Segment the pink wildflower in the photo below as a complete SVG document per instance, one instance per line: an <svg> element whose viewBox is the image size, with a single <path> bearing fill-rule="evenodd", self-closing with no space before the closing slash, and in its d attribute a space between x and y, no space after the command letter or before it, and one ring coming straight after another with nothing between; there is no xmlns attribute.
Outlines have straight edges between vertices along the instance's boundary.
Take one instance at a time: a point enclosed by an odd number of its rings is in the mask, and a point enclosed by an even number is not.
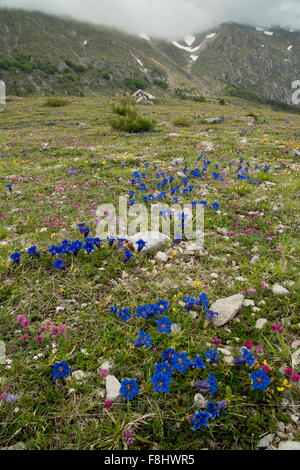
<svg viewBox="0 0 300 470"><path fill-rule="evenodd" d="M249 350L251 350L251 348L252 348L254 344L253 341L249 340L248 340L244 342L244 346Z"/></svg>
<svg viewBox="0 0 300 470"><path fill-rule="evenodd" d="M280 324L273 324L272 326L272 330L277 331L281 333L285 332L284 331L284 329L282 325Z"/></svg>
<svg viewBox="0 0 300 470"><path fill-rule="evenodd" d="M123 440L125 444L129 445L133 445L136 441L136 439L134 437L133 431L131 430L125 430L123 434Z"/></svg>
<svg viewBox="0 0 300 470"><path fill-rule="evenodd" d="M212 343L216 345L218 345L222 344L222 340L218 338L216 338L212 340Z"/></svg>
<svg viewBox="0 0 300 470"><path fill-rule="evenodd" d="M104 405L104 409L110 410L113 406L113 402L109 401L110 400L105 400Z"/></svg>
<svg viewBox="0 0 300 470"><path fill-rule="evenodd" d="M248 290L247 288L247 294L256 294L257 292L257 290L253 288L249 288Z"/></svg>
<svg viewBox="0 0 300 470"><path fill-rule="evenodd" d="M292 373L291 376L292 383L293 382L298 383L300 380L300 375L296 373Z"/></svg>

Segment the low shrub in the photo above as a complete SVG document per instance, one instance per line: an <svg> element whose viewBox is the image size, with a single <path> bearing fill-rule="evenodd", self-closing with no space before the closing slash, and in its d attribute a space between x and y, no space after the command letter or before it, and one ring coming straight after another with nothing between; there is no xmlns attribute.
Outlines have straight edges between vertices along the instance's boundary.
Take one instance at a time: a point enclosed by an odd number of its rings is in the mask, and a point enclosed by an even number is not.
<svg viewBox="0 0 300 470"><path fill-rule="evenodd" d="M47 100L44 104L45 106L52 107L62 107L67 105L68 103L69 105L69 100L61 98L60 98L54 97L56 98L51 98L47 99Z"/></svg>

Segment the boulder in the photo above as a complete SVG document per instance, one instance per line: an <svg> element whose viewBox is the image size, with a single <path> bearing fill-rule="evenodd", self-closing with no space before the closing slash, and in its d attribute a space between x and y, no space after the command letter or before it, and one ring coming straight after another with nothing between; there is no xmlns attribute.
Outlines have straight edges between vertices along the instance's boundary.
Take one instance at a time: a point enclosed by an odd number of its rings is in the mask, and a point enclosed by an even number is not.
<svg viewBox="0 0 300 470"><path fill-rule="evenodd" d="M116 377L112 375L109 375L105 378L106 382L106 399L110 401L115 401L121 398L120 391L121 385L119 381Z"/></svg>
<svg viewBox="0 0 300 470"><path fill-rule="evenodd" d="M282 451L285 450L300 450L300 442L298 441L284 441L279 443L278 450Z"/></svg>
<svg viewBox="0 0 300 470"><path fill-rule="evenodd" d="M159 250L167 244L171 242L171 238L169 236L157 231L150 231L146 232L140 232L128 238L128 242L131 243L136 251L138 250L138 246L136 244L139 240L143 240L146 244L146 245L141 252L145 254L154 251Z"/></svg>
<svg viewBox="0 0 300 470"><path fill-rule="evenodd" d="M234 318L242 308L244 304L244 295L238 294L230 297L221 299L215 302L210 308L213 312L217 312L219 315L214 317L213 321L216 326L222 326L226 324Z"/></svg>

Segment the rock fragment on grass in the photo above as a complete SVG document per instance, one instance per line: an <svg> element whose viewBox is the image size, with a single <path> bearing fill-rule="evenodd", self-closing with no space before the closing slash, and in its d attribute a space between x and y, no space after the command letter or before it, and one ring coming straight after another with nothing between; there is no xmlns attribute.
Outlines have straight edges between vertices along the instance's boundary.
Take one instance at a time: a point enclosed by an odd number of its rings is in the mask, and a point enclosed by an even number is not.
<svg viewBox="0 0 300 470"><path fill-rule="evenodd" d="M268 321L267 319L261 318L262 319L258 319L255 325L255 328L261 330L265 325Z"/></svg>
<svg viewBox="0 0 300 470"><path fill-rule="evenodd" d="M289 295L290 293L287 289L282 286L278 284L277 284L272 287L273 294L274 293L276 295Z"/></svg>
<svg viewBox="0 0 300 470"><path fill-rule="evenodd" d="M109 375L105 378L106 382L106 399L110 401L116 401L120 399L121 398L120 391L121 385L119 381L116 377L112 375Z"/></svg>
<svg viewBox="0 0 300 470"><path fill-rule="evenodd" d="M220 299L213 304L210 308L211 311L218 313L218 315L214 317L213 322L216 326L222 326L226 324L234 318L239 312L242 308L244 303L244 295L240 294L237 294L227 298Z"/></svg>

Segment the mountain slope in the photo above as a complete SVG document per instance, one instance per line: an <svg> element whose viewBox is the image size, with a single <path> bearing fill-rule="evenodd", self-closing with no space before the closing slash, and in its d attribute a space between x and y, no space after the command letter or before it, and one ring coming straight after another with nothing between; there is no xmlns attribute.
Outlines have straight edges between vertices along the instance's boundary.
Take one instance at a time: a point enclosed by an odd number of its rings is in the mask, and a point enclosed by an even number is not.
<svg viewBox="0 0 300 470"><path fill-rule="evenodd" d="M21 10L0 9L0 24L2 33L0 37L0 78L6 81L9 93L18 94L36 92L42 94L75 94L114 93L128 91L133 91L137 88L148 88L157 94L176 91L180 93L193 95L222 94L230 85L265 98L290 104L293 92L292 81L300 79L300 33L276 28L269 30L230 23L221 25L213 30L185 38L170 41L134 36L109 28L43 14L26 12Z"/></svg>
<svg viewBox="0 0 300 470"><path fill-rule="evenodd" d="M100 27L67 19L58 18L40 13L31 13L19 10L0 9L0 23L2 33L0 39L0 68L1 78L7 82L9 93L21 88L25 93L33 91L46 94L53 93L71 93L77 94L109 90L130 89L135 87L134 80L145 80L144 86L155 86L159 89L165 88L168 81L168 76L172 74L172 81L176 86L187 87L194 83L192 77L166 54L160 52L152 42L110 28ZM137 86L143 87L143 82L137 82Z"/></svg>

